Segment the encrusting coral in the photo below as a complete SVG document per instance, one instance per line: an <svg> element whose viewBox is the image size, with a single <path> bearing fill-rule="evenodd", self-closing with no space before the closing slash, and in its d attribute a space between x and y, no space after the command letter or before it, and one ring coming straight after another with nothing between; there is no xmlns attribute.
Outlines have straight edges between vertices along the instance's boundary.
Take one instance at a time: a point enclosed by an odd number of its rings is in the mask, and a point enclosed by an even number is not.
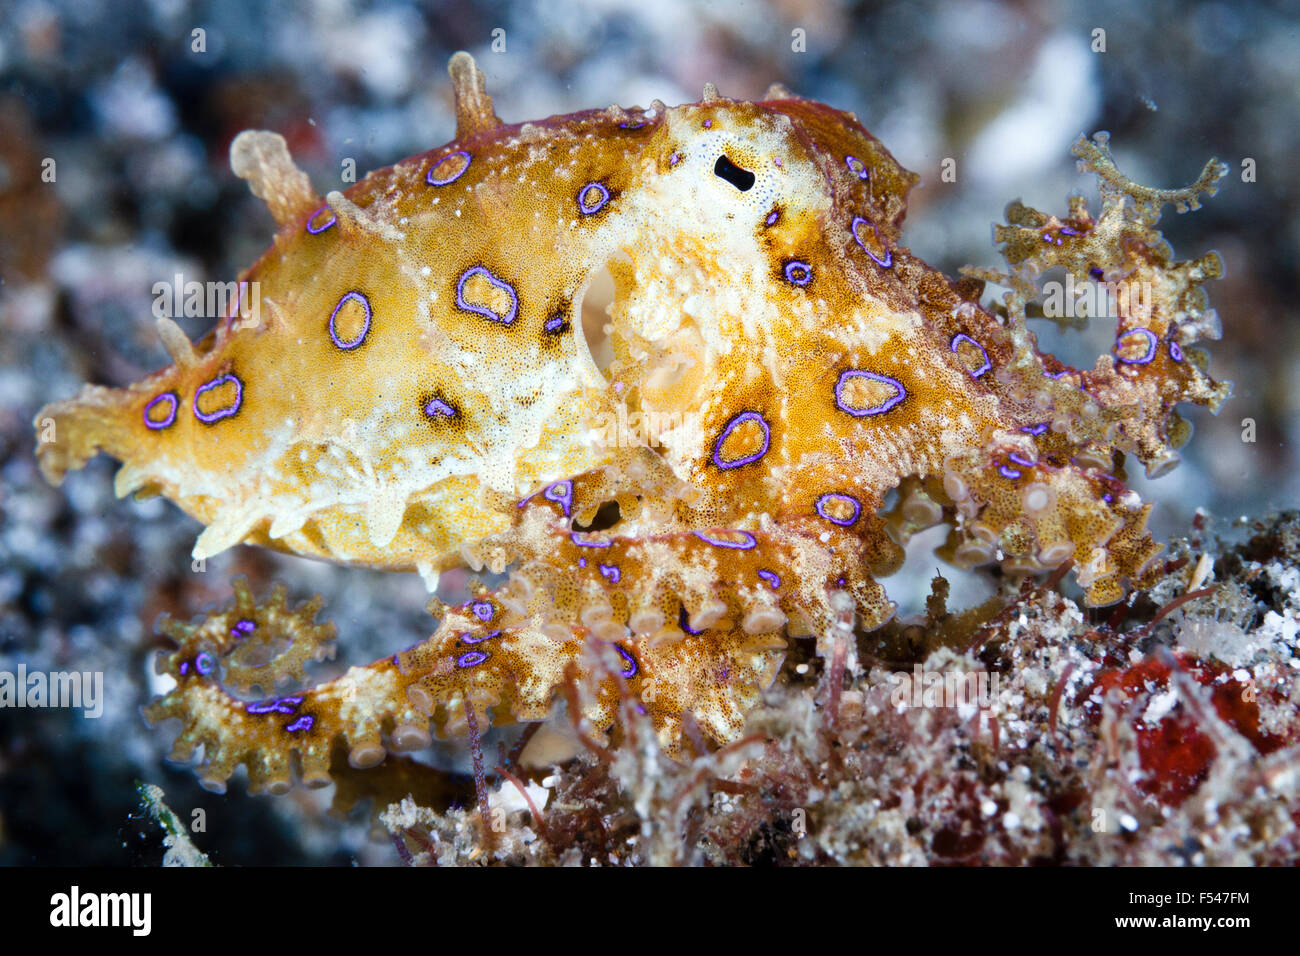
<svg viewBox="0 0 1300 956"><path fill-rule="evenodd" d="M1116 172L1102 134L1074 148L1102 183L1102 208L1095 219L1077 198L1063 220L1014 204L996 235L1011 270L945 278L899 244L907 194L915 180L851 115L773 87L762 102L730 101L708 85L698 104L584 112L525 124L501 123L470 56L452 57L458 138L320 198L275 133L244 132L231 145L232 167L268 205L279 227L272 247L240 279L241 298L208 336L193 345L169 318L158 325L175 364L124 390L93 386L38 413L40 466L54 483L102 449L122 461L116 493L163 494L205 524L195 558L246 542L362 567L420 571L432 588L440 572L464 565L510 575L461 606L430 605L440 622L428 640L320 686L276 697L278 685L333 651L314 602L292 611L279 590L261 604L239 583L234 605L194 625L165 625L179 648L158 663L177 683L147 714L183 721L176 757L203 745L202 783L216 790L244 763L253 790L287 790L296 759L303 782L324 785L339 741L356 769L429 744L432 732L479 734L490 722L542 720L566 689L591 727L608 730L631 701L669 755L735 741L796 636L812 635L829 667L857 669L855 633L880 628L895 610L877 579L897 569L909 534L945 522L953 528L942 554L963 567L996 562L1018 574L1074 565L1088 605L1109 605L1158 578L1160 548L1145 530L1149 509L1123 482L1127 455L1156 475L1170 468L1189 432L1174 410L1178 402L1218 407L1227 395L1194 343L1219 331L1200 284L1222 272L1217 255L1179 263L1153 226L1166 202L1192 208L1226 170L1214 160L1187 190L1145 190ZM1077 278L1149 291L1119 300L1115 351L1080 371L1038 351L1024 316L1043 270L1060 264ZM584 326L582 303L594 276L608 269L617 291L604 328ZM610 445L594 437L609 421L659 423ZM1011 288L999 307L979 304L986 278Z"/></svg>

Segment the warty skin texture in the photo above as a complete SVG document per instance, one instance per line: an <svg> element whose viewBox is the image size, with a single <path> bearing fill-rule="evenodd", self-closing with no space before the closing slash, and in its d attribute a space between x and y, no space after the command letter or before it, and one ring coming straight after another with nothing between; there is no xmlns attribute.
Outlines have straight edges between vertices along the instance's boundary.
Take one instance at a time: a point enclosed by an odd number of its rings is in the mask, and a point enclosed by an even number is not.
<svg viewBox="0 0 1300 956"><path fill-rule="evenodd" d="M1103 138L1075 148L1103 177L1103 213L1094 221L1079 201L1065 220L1012 206L1000 237L1012 270L949 280L899 244L907 193L916 180L850 115L774 88L757 104L723 99L709 86L699 104L591 111L521 125L500 123L473 60L460 53L451 62L458 121L456 141L372 174L346 192L318 196L274 133L243 133L232 145L232 166L267 203L279 227L273 246L240 279L257 287L257 310L235 309L195 346L167 318L158 322L175 364L124 390L92 386L38 414L40 464L52 482L102 449L122 461L117 493L163 494L207 526L194 547L198 559L244 542L362 567L437 573L462 564L512 573L505 585L461 607L430 606L441 622L428 641L306 693L252 705L225 692L220 680L269 693L325 651L321 628L273 600L260 606L242 584L234 606L193 625L167 624L178 650L159 663L179 684L149 712L185 722L177 757L205 743L204 781L216 788L243 762L256 789L285 790L295 752L308 783L326 782L331 745L342 737L357 767L465 728L467 701L480 719L542 719L570 679L595 727L610 727L621 695L635 695L672 751L688 714L714 741L731 740L781 664L788 635L813 634L827 656L835 636L882 625L895 609L876 578L897 569L909 534L944 521L953 527L943 555L964 566L1000 561L1012 572L1040 571L1073 560L1090 604L1110 604L1150 577L1159 548L1144 529L1149 511L1122 482L1125 454L1160 471L1186 435L1172 407L1183 400L1217 407L1227 395L1190 342L1217 329L1198 284L1219 272L1217 256L1176 264L1153 226L1162 204L1214 191L1214 163L1191 190L1137 195L1110 163ZM1158 293L1144 311L1120 309L1115 353L1080 371L1038 353L1022 317L1038 264L1053 256L1084 276L1152 278ZM292 668L272 660L259 679L237 666L242 646L282 637L298 647ZM617 293L603 330L583 326L583 295L605 268ZM982 307L983 277L1012 288L1004 306ZM605 441L609 421L657 423ZM617 520L586 529L616 501Z"/></svg>

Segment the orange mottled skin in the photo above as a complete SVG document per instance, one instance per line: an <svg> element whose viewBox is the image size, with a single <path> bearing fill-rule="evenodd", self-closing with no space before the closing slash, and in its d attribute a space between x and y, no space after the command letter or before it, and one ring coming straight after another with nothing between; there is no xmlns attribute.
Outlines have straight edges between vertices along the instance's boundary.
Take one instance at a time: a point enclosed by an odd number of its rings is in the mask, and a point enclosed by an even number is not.
<svg viewBox="0 0 1300 956"><path fill-rule="evenodd" d="M196 557L246 542L358 566L436 573L465 563L511 573L504 585L461 608L438 607L438 630L416 647L274 706L250 706L221 689L222 674L267 692L298 671L270 663L260 679L236 665L241 646L283 635L319 654L324 636L277 601L259 606L242 586L235 606L193 626L168 624L179 649L159 665L179 682L150 712L185 720L178 757L205 743L204 783L217 788L243 762L256 788L286 789L294 751L309 783L327 780L329 747L341 736L358 767L464 727L468 700L484 718L543 719L567 675L582 678L584 715L607 727L625 693L648 712L671 750L687 713L716 741L738 737L746 713L779 669L788 635L815 634L820 647L885 622L894 609L876 578L896 569L911 532L943 521L953 526L944 555L965 566L1001 560L1010 571L1037 571L1073 560L1090 603L1111 603L1148 576L1159 548L1144 531L1148 510L1122 483L1124 455L1163 469L1181 439L1172 405L1181 400L1217 406L1226 394L1188 344L1212 325L1197 284L1216 273L1217 257L1172 266L1149 217L1129 218L1112 202L1095 221L1078 205L1066 221L1027 211L1001 236L1014 267L1038 252L1035 239L1077 271L1149 276L1163 283L1153 312L1120 314L1116 352L1081 372L1038 353L1022 319L1024 272L998 277L1014 291L1004 308L981 306L982 280L945 278L899 244L907 194L915 180L851 115L774 88L761 103L728 101L709 88L699 104L585 112L532 123L501 124L468 55L452 58L459 126L456 141L374 173L344 193L318 197L274 133L243 133L232 146L232 166L269 205L279 227L273 246L244 274L250 296L195 347L166 319L159 326L176 363L128 389L89 388L40 412L55 434L38 452L52 481L102 449L122 460L118 493L162 493L205 524ZM616 287L607 317L583 318L583 297L604 269Z"/></svg>

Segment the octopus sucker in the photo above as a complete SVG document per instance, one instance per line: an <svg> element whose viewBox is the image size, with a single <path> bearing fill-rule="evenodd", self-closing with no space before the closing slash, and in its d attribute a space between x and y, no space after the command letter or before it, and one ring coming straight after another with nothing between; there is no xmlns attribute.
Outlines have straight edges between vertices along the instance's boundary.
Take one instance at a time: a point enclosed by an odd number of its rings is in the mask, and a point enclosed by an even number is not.
<svg viewBox="0 0 1300 956"><path fill-rule="evenodd" d="M120 461L117 494L163 494L203 524L196 557L249 543L356 567L418 572L433 589L441 572L466 565L508 575L461 606L430 602L436 628L408 649L304 690L307 666L333 654L332 629L315 621L320 601L290 609L283 588L260 600L240 581L228 607L162 631L176 646L158 662L177 686L146 709L150 719L179 718L178 759L203 748L202 783L216 790L243 764L256 791L327 783L335 753L358 769L490 722L543 720L571 690L585 721L607 731L627 704L647 714L668 753L683 752L683 726L722 744L740 737L746 714L777 676L792 638L814 636L819 654L886 623L897 609L879 579L898 569L909 536L940 524L951 529L939 555L964 568L995 563L1016 576L1071 565L1088 605L1104 606L1153 581L1161 548L1147 529L1151 509L1122 480L1129 457L1155 476L1174 466L1190 430L1177 405L1222 406L1231 385L1214 381L1198 341L1222 331L1202 285L1223 273L1215 253L1181 263L1155 228L1164 204L1194 209L1225 172L1213 159L1187 189L1155 190L1133 184L1116 169L1103 133L1075 144L1076 156L1102 183L1097 214L1076 196L1063 217L1012 204L994 235L1008 266L947 278L910 253L901 230L915 176L849 114L774 86L759 103L725 98L710 84L697 104L594 110L520 124L501 121L474 59L460 52L450 60L457 138L321 197L275 133L246 131L231 144L231 167L266 204L276 228L272 248L239 277L260 310L227 314L196 344L170 319L157 324L173 364L124 389L91 385L37 415L39 465L54 484L102 450ZM1143 301L1119 299L1114 349L1078 370L1040 351L1025 321L1040 275L1059 264L1082 282L1124 276L1153 290ZM608 271L613 302L583 310L589 288ZM986 279L1010 290L1001 302L981 302Z"/></svg>

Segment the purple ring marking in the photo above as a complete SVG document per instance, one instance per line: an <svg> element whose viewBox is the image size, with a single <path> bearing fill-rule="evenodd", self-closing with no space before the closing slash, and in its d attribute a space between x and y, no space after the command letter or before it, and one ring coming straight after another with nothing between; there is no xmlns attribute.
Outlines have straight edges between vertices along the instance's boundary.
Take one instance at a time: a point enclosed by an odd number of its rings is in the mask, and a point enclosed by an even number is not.
<svg viewBox="0 0 1300 956"><path fill-rule="evenodd" d="M770 445L770 427L762 415L754 411L745 411L734 416L724 428L716 442L712 454L712 460L715 466L725 471L758 461L768 452ZM736 428L748 421L757 422L763 434L763 444L761 449L753 454L733 461L724 461L721 457L721 450L727 439Z"/></svg>
<svg viewBox="0 0 1300 956"><path fill-rule="evenodd" d="M582 547L603 548L612 546L612 541L583 541L578 539L577 532L570 532L570 538L573 544Z"/></svg>
<svg viewBox="0 0 1300 956"><path fill-rule="evenodd" d="M778 589L781 585L781 577L776 573L766 569L758 569L757 576L768 583L773 590Z"/></svg>
<svg viewBox="0 0 1300 956"><path fill-rule="evenodd" d="M983 364L978 370L970 372L971 378L978 378L991 369L991 362L987 352L981 344L968 334L964 333L957 333L950 342L950 351L956 354L958 344L964 342L976 346L983 358Z"/></svg>
<svg viewBox="0 0 1300 956"><path fill-rule="evenodd" d="M850 229L854 239L862 250L875 262L884 269L892 266L892 252L880 237L876 226L863 217L857 216L852 221ZM877 240L885 249L884 259L879 258L866 247L858 233L859 224L865 224L871 226Z"/></svg>
<svg viewBox="0 0 1300 956"><path fill-rule="evenodd" d="M698 538L708 544L719 547L743 550L748 550L756 547L757 541L751 533L745 531L736 530L727 532L739 535L744 539L739 542L730 541L726 539L712 537L704 532L691 532Z"/></svg>
<svg viewBox="0 0 1300 956"><path fill-rule="evenodd" d="M1116 345L1116 360L1126 364L1147 364L1152 361L1157 351L1158 339L1154 332L1145 328L1136 328L1127 331L1118 337ZM1147 342L1147 349L1141 357L1134 359L1129 359L1119 355L1118 350L1125 339L1136 334L1143 336Z"/></svg>
<svg viewBox="0 0 1300 956"><path fill-rule="evenodd" d="M570 517L573 497L573 485L571 480L564 480L548 485L543 494L545 499L561 505L565 517Z"/></svg>
<svg viewBox="0 0 1300 956"><path fill-rule="evenodd" d="M195 659L194 664L196 672L205 677L212 672L215 666L215 661L211 654L205 651L198 654Z"/></svg>
<svg viewBox="0 0 1300 956"><path fill-rule="evenodd" d="M333 344L344 351L355 349L363 343L371 327L372 313L371 306L366 296L356 291L349 291L342 296L331 313L328 324L328 331ZM340 339L336 330L336 319L340 309L349 301L359 302L364 310L365 316L364 323L361 330L355 339L347 342Z"/></svg>
<svg viewBox="0 0 1300 956"><path fill-rule="evenodd" d="M432 186L445 186L459 179L468 169L472 161L472 155L467 151L461 150L446 155L439 159L428 171L426 175L426 182ZM456 157L463 157L465 161L464 166L458 171L442 179L434 174L448 161Z"/></svg>
<svg viewBox="0 0 1300 956"><path fill-rule="evenodd" d="M778 221L779 217L779 212L774 209L766 218L765 225L770 227Z"/></svg>
<svg viewBox="0 0 1300 956"><path fill-rule="evenodd" d="M212 380L196 389L193 402L193 409L195 417L206 424L211 424L223 418L230 417L237 413L242 404L243 383L235 374L228 373ZM220 409L210 414L206 414L201 411L198 404L199 397L209 391L227 382L233 382L236 387L236 394L234 403L228 407Z"/></svg>
<svg viewBox="0 0 1300 956"><path fill-rule="evenodd" d="M314 724L314 717L311 715L302 715L292 722L285 726L284 730L289 733L295 733L301 731L307 731L311 730Z"/></svg>
<svg viewBox="0 0 1300 956"><path fill-rule="evenodd" d="M303 701L304 696L292 696L255 702L251 702L246 705L246 713L261 714L276 712L287 715L292 715Z"/></svg>
<svg viewBox="0 0 1300 956"><path fill-rule="evenodd" d="M999 468L999 473L1005 478L1012 480L1018 479L1022 476L1021 472L1006 465L1001 465Z"/></svg>
<svg viewBox="0 0 1300 956"><path fill-rule="evenodd" d="M549 333L558 333L565 331L566 319L563 314L558 314L548 319L544 326L544 330Z"/></svg>
<svg viewBox="0 0 1300 956"><path fill-rule="evenodd" d="M618 652L626 665L626 668L620 672L622 677L629 679L635 676L638 671L638 666L636 660L631 654L618 644L610 645Z"/></svg>
<svg viewBox="0 0 1300 956"><path fill-rule="evenodd" d="M621 579L621 569L616 565L603 563L598 565L600 573L608 580L612 583L618 583Z"/></svg>
<svg viewBox="0 0 1300 956"><path fill-rule="evenodd" d="M647 125L646 121L639 117L635 123L623 122L619 124L619 128L631 130L639 130Z"/></svg>
<svg viewBox="0 0 1300 956"><path fill-rule="evenodd" d="M584 557L580 557L578 561L578 568L585 568L587 564L587 559Z"/></svg>
<svg viewBox="0 0 1300 956"><path fill-rule="evenodd" d="M711 128L713 123L713 119L706 119L703 124L704 128Z"/></svg>
<svg viewBox="0 0 1300 956"><path fill-rule="evenodd" d="M316 235L332 227L337 221L337 217L331 208L328 221L317 227L313 228L313 223L322 212L330 208L327 203L314 211L307 219L305 225L305 229L309 234Z"/></svg>
<svg viewBox="0 0 1300 956"><path fill-rule="evenodd" d="M1047 431L1048 427L1047 421L1033 425L1023 426L1019 429L1025 433L1035 436L1041 435Z"/></svg>
<svg viewBox="0 0 1300 956"><path fill-rule="evenodd" d="M1181 362L1184 356L1183 351L1178 343L1171 339L1168 344L1168 348L1170 356L1175 362Z"/></svg>
<svg viewBox="0 0 1300 956"><path fill-rule="evenodd" d="M675 152L670 155L669 160L669 166L675 166L680 160L680 155Z"/></svg>
<svg viewBox="0 0 1300 956"><path fill-rule="evenodd" d="M855 417L863 417L885 413L900 404L906 397L907 391L901 382L891 377L865 370L849 369L841 373L834 389L835 404L843 411ZM862 409L847 405L842 396L842 392L849 379L860 377L890 385L896 389L896 394L878 405Z"/></svg>
<svg viewBox="0 0 1300 956"><path fill-rule="evenodd" d="M471 604L471 612L481 621L485 622L490 622L495 615L495 607L490 601L478 601Z"/></svg>
<svg viewBox="0 0 1300 956"><path fill-rule="evenodd" d="M864 163L855 156L850 155L845 158L846 165L853 174L861 180L865 180L869 178L870 172Z"/></svg>
<svg viewBox="0 0 1300 956"><path fill-rule="evenodd" d="M827 493L819 497L815 503L815 508L819 516L835 525L846 527L853 525L861 515L861 504L851 496L839 493ZM846 502L852 507L851 517L844 519L838 519L829 514L826 510L827 505L836 502Z"/></svg>
<svg viewBox="0 0 1300 956"><path fill-rule="evenodd" d="M471 645L481 643L500 636L502 632L497 630L482 636L475 636L468 632L463 633L459 635L459 639L460 643Z"/></svg>
<svg viewBox="0 0 1300 956"><path fill-rule="evenodd" d="M475 666L488 660L490 656L487 652L475 650L461 655L456 661L456 666L461 669Z"/></svg>
<svg viewBox="0 0 1300 956"><path fill-rule="evenodd" d="M154 430L160 430L170 427L175 421L179 404L179 399L175 392L162 392L150 401L143 410L143 419L147 428ZM150 412L158 403L166 400L169 404L166 418L160 422L150 418Z"/></svg>
<svg viewBox="0 0 1300 956"><path fill-rule="evenodd" d="M1015 452L1010 452L1008 457L1011 461L1025 467L1035 467L1038 462L1027 459Z"/></svg>
<svg viewBox="0 0 1300 956"><path fill-rule="evenodd" d="M802 288L810 283L812 276L811 267L806 263L796 260L791 260L785 264L784 273L786 280Z"/></svg>
<svg viewBox="0 0 1300 956"><path fill-rule="evenodd" d="M513 287L508 283L496 277L487 268L480 266L475 266L466 270L458 281L456 289L456 303L459 308L506 325L512 324L518 313L518 297ZM510 297L511 303L508 313L504 316L500 316L487 307L471 304L464 299L464 287L467 281L476 275L480 275L486 278L490 285L507 293Z"/></svg>
<svg viewBox="0 0 1300 956"><path fill-rule="evenodd" d="M456 409L450 404L440 398L434 397L427 402L424 406L423 411L426 416L430 418L455 418L457 414Z"/></svg>
<svg viewBox="0 0 1300 956"><path fill-rule="evenodd" d="M610 198L609 190L602 184L598 182L590 182L580 189L578 195L578 202L579 208L583 215L592 215L601 210L608 202ZM594 206L587 202L590 191L594 189L599 194Z"/></svg>
<svg viewBox="0 0 1300 956"><path fill-rule="evenodd" d="M179 671L180 675L187 675L190 665L190 661L184 661L180 664Z"/></svg>
<svg viewBox="0 0 1300 956"><path fill-rule="evenodd" d="M695 629L690 626L688 616L685 608L683 605L679 614L679 626L687 633L693 635L698 635L702 633L704 629Z"/></svg>

